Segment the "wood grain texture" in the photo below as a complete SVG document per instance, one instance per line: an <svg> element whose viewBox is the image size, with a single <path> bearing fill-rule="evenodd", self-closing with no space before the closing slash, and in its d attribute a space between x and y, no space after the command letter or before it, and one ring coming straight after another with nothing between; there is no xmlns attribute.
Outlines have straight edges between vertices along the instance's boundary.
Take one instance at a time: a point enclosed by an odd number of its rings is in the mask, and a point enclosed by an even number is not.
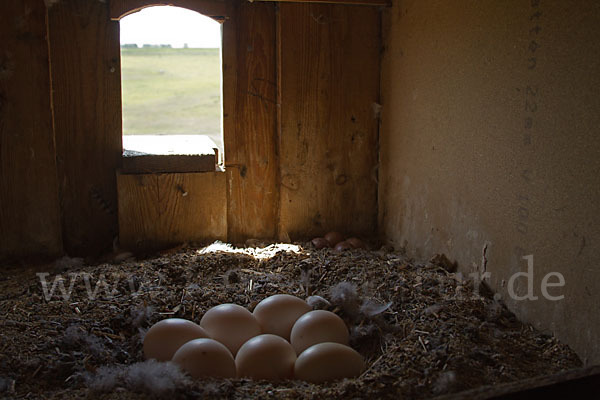
<svg viewBox="0 0 600 400"><path fill-rule="evenodd" d="M258 238L272 238L276 237L278 190L277 183L278 161L276 146L277 87L276 79L275 32L275 4L236 2L233 17L224 23L224 50L235 49L235 54L224 54L224 126L225 162L228 179L228 241L237 242L251 237Z"/></svg>
<svg viewBox="0 0 600 400"><path fill-rule="evenodd" d="M91 255L110 249L114 238L117 234L116 195L115 173L120 161L122 149L119 30L118 22L110 22L107 2L80 0L62 0L48 9L50 48L52 69L57 157L60 187L63 234L65 249L69 254Z"/></svg>
<svg viewBox="0 0 600 400"><path fill-rule="evenodd" d="M377 208L376 180L378 124L373 105L379 102L380 16L377 9L371 7L280 3L279 20L281 107L280 149L281 155L281 193L279 227L280 238L307 238L334 229L350 234L363 235L375 232Z"/></svg>
<svg viewBox="0 0 600 400"><path fill-rule="evenodd" d="M255 0L258 1L266 1L286 3L317 3L326 4L349 5L355 5L378 6L391 6L391 0Z"/></svg>
<svg viewBox="0 0 600 400"><path fill-rule="evenodd" d="M225 173L219 172L203 173L169 174L129 175L118 174L119 214L120 240L122 247L136 251L165 248L185 242L196 242L219 239L226 240L227 230L227 216L225 196L226 180Z"/></svg>
<svg viewBox="0 0 600 400"><path fill-rule="evenodd" d="M488 385L455 393L435 397L436 400L511 400L534 399L571 398L590 398L593 393L600 394L600 366L595 366L565 371L550 375L545 375L504 383L498 383L494 385Z"/></svg>
<svg viewBox="0 0 600 400"><path fill-rule="evenodd" d="M176 154L168 155L154 155L144 155L126 156L122 158L122 165L121 172L125 174L171 173L206 172L214 172L216 169L216 154L194 155L180 155Z"/></svg>
<svg viewBox="0 0 600 400"><path fill-rule="evenodd" d="M132 13L139 11L145 7L156 6L173 6L185 8L199 12L206 16L212 17L219 20L226 16L227 5L224 0L110 0L110 18L114 20L118 20Z"/></svg>
<svg viewBox="0 0 600 400"><path fill-rule="evenodd" d="M57 181L50 97L50 80L46 34L46 13L44 3L36 0L0 1L0 14L5 19L0 26L0 134L0 259L59 255L62 251L62 245L58 202Z"/></svg>

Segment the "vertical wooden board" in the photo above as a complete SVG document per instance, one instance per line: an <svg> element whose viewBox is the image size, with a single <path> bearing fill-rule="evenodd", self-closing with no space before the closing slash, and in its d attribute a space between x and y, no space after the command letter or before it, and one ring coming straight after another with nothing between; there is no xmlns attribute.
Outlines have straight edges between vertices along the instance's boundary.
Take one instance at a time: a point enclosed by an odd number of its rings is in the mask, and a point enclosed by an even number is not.
<svg viewBox="0 0 600 400"><path fill-rule="evenodd" d="M224 46L230 49L235 45L235 55L225 54L224 117L225 164L228 178L228 240L235 242L251 237L260 238L272 238L276 237L278 192L277 185L277 168L276 133L277 99L275 44L275 4L239 2L232 19L224 23ZM227 82L232 72L236 73L235 82ZM225 53L229 50L224 48Z"/></svg>
<svg viewBox="0 0 600 400"><path fill-rule="evenodd" d="M379 99L380 10L368 7L307 4L280 4L279 18L281 117L280 147L281 157L281 189L279 233L281 237L304 238L334 229L353 234L368 234L375 230L377 210L376 176L377 158L378 123L374 108Z"/></svg>
<svg viewBox="0 0 600 400"><path fill-rule="evenodd" d="M122 149L120 70L120 43L118 22L109 21L107 2L83 0L62 0L49 7L49 32L52 69L57 157L65 248L69 254L94 254L110 249L113 239L117 235L116 192L115 172L120 160Z"/></svg>
<svg viewBox="0 0 600 400"><path fill-rule="evenodd" d="M285 3L283 2L300 3L323 3L345 5L355 5L378 6L391 6L391 0L256 0L259 1L271 1Z"/></svg>
<svg viewBox="0 0 600 400"><path fill-rule="evenodd" d="M28 256L56 256L62 252L62 245L58 201L56 169L50 97L50 81L46 21L46 10L43 2L35 0L0 1L0 14L4 20L0 27L0 136L0 259Z"/></svg>
<svg viewBox="0 0 600 400"><path fill-rule="evenodd" d="M135 250L144 250L164 248L184 242L221 239L225 241L227 233L227 207L225 199L226 177L222 172L202 173L123 175L117 175L119 202L119 220L121 245L125 248Z"/></svg>

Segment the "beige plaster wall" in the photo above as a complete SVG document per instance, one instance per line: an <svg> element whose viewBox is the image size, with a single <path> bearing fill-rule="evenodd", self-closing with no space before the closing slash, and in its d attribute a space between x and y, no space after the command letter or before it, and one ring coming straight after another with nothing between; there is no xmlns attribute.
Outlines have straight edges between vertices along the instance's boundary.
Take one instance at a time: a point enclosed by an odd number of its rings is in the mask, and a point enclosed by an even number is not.
<svg viewBox="0 0 600 400"><path fill-rule="evenodd" d="M384 12L382 78L382 123L380 135L381 160L379 194L379 217L382 234L397 246L403 246L416 257L427 258L438 252L457 260L462 271L490 272L489 284L519 317L553 334L570 345L586 362L600 364L600 5L596 0L551 1L547 0L399 0ZM533 288L538 300L516 300L509 297L508 282L512 274L527 270L527 263L521 256L533 254ZM550 272L562 273L565 286L548 288L548 295L565 297L556 301L545 299L541 290L542 279ZM528 290L525 277L515 279L516 294L523 295ZM549 282L559 282L554 275Z"/></svg>

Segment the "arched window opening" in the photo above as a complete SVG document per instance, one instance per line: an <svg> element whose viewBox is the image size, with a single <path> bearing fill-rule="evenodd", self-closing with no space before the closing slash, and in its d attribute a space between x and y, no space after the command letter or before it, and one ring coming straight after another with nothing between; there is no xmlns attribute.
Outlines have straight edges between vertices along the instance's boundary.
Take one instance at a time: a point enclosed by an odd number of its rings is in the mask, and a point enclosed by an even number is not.
<svg viewBox="0 0 600 400"><path fill-rule="evenodd" d="M126 154L208 154L217 148L219 155L223 155L222 109L221 25L213 19L187 9L169 6L157 6L146 8L122 18L120 22L122 94L123 114L123 146Z"/></svg>

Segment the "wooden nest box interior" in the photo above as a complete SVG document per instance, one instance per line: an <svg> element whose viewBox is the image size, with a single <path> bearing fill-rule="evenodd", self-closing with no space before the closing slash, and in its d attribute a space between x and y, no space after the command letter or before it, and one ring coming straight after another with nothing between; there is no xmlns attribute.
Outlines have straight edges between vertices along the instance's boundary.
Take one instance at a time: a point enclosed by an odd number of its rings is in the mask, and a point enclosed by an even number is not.
<svg viewBox="0 0 600 400"><path fill-rule="evenodd" d="M141 362L138 332L149 324L120 329L108 309L95 309L112 330L91 325L83 303L43 299L38 273L48 271L50 280L58 273L125 274L136 277L135 293L114 301L120 314L151 305L157 313L147 319L153 322L166 315L195 319L212 304L206 295L186 300L189 287L174 276L219 282L213 298L251 307L275 289L302 297L331 294L330 287L353 276L360 293L393 305L378 317L395 326L388 331L378 324L378 346L363 347L368 370L359 378L327 388L288 383L268 389L292 397L389 397L518 398L518 393L599 393L600 321L600 2L593 0L448 0L1 0L0 5L0 268L0 311L7 316L0 324L0 396L24 396L26 392L76 395L90 390L75 367L67 377L50 372L57 358L16 359L7 352L15 338L59 314L61 319L41 333L63 339L51 349L29 342L25 347L66 357L65 332L77 343L97 343L122 343L123 354L103 359L105 364ZM129 157L123 154L123 122L120 20L148 6L171 5L196 11L221 23L222 111L223 152L193 155ZM505 352L492 346L461 353L415 321L437 317L428 327L454 332L452 323L471 318L478 318L477 332L460 331L480 347L501 336ZM482 303L457 302L445 312L406 290L426 291L429 281L455 279L436 286L455 293L475 290ZM522 365L511 375L500 375L502 354L508 355L510 331L520 330L528 359L542 360L529 370ZM317 250L311 240L332 231L363 240L369 250ZM215 387L215 396L276 396L263 387L242 388L239 380ZM511 316L504 325L478 315L496 304ZM90 374L103 364L98 355L81 350L86 363L71 361ZM173 285L170 292L139 293L164 278ZM419 364L446 345L448 354L426 368ZM504 377L491 381L483 375L461 375L460 366ZM201 250L217 240L224 243L221 257ZM390 366L396 361L413 366L400 372ZM35 381L62 382L53 391ZM398 358L387 360L383 348L395 351ZM33 292L42 308L26 303ZM556 363L541 374L552 352ZM193 393L188 381L178 393ZM456 359L470 358L469 368ZM273 247L282 242L296 249Z"/></svg>

